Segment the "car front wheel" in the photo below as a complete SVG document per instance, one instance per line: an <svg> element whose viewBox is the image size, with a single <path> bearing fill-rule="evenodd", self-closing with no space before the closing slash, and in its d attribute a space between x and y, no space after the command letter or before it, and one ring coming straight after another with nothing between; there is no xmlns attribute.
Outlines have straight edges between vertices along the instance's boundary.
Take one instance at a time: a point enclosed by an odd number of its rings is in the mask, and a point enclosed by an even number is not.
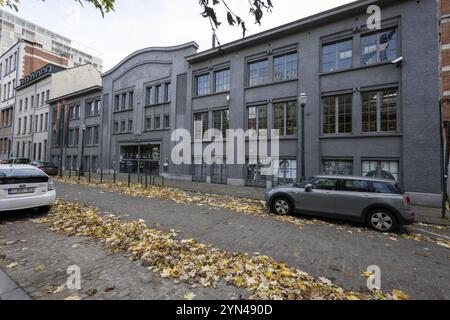
<svg viewBox="0 0 450 320"><path fill-rule="evenodd" d="M380 209L378 209L373 211L368 215L368 219L367 221L370 227L378 231L388 233L393 231L397 229L398 225L396 219L393 214L392 214L388 211Z"/></svg>
<svg viewBox="0 0 450 320"><path fill-rule="evenodd" d="M275 199L273 202L272 208L272 212L278 215L287 215L292 213L293 211L293 209L290 201L285 198L280 197L280 198Z"/></svg>

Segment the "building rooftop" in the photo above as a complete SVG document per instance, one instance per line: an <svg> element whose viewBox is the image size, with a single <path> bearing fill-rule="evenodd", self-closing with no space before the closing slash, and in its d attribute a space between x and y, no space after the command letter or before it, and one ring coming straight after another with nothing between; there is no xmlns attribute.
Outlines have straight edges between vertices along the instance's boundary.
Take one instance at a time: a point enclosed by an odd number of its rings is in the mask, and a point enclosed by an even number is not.
<svg viewBox="0 0 450 320"><path fill-rule="evenodd" d="M358 14L365 14L368 6L373 5L377 5L381 6L394 4L405 0L358 0L314 15L303 18L299 20L240 39L211 49L188 56L186 59L189 63L195 63L212 58L261 43L282 37L297 32L313 28L322 24L328 23Z"/></svg>

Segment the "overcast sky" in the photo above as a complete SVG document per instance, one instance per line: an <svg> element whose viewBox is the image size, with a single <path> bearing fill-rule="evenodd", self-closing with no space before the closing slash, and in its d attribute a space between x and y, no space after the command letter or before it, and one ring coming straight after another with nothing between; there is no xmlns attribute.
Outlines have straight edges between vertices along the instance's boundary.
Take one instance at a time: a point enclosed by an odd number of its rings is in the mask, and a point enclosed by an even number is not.
<svg viewBox="0 0 450 320"><path fill-rule="evenodd" d="M194 40L200 45L200 51L211 48L211 29L208 20L200 16L201 10L198 0L116 0L116 10L102 18L101 14L91 6L85 4L84 8L74 1L70 0L45 0L45 4L40 0L22 0L18 15L37 24L63 35L77 42L92 48L102 53L104 61L104 71L109 69L131 53L144 47L176 45ZM228 0L229 6L247 22L248 35L256 33L353 1L354 0L272 0L274 4L273 14L266 14L260 27L254 23L248 12L248 5L247 0ZM242 34L239 28L232 28L227 25L224 12L220 11L219 18L224 22L218 32L218 37L222 44L240 38Z"/></svg>

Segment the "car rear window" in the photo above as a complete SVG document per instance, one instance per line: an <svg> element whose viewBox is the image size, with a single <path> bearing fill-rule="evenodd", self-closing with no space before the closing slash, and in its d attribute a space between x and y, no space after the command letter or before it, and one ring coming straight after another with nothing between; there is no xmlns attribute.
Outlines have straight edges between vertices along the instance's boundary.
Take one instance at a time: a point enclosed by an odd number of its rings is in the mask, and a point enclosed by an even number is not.
<svg viewBox="0 0 450 320"><path fill-rule="evenodd" d="M401 189L397 186L387 182L372 182L372 185L374 193L387 194L402 194L402 193Z"/></svg>
<svg viewBox="0 0 450 320"><path fill-rule="evenodd" d="M17 159L13 162L16 164L29 164L30 161L27 159Z"/></svg>
<svg viewBox="0 0 450 320"><path fill-rule="evenodd" d="M3 185L19 184L26 183L39 183L48 182L49 178L45 173L39 170L27 169L22 169L8 168L6 169L0 169L0 184Z"/></svg>
<svg viewBox="0 0 450 320"><path fill-rule="evenodd" d="M39 170L31 169L23 169L9 168L7 169L0 169L0 178L21 177L46 177L46 174Z"/></svg>

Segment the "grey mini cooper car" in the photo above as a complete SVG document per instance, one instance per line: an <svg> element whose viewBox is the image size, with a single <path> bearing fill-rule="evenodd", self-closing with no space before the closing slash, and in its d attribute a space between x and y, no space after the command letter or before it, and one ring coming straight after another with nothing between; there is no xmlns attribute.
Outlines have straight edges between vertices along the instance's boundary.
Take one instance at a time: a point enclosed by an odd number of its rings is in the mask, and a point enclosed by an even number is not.
<svg viewBox="0 0 450 320"><path fill-rule="evenodd" d="M391 232L395 230L401 225L406 225L414 223L415 215L411 209L409 197L404 194L394 181L385 179L345 176L314 176L301 183L286 185L275 188L266 193L267 204L273 213L281 215L296 213L341 219L364 223L376 230L383 232Z"/></svg>

